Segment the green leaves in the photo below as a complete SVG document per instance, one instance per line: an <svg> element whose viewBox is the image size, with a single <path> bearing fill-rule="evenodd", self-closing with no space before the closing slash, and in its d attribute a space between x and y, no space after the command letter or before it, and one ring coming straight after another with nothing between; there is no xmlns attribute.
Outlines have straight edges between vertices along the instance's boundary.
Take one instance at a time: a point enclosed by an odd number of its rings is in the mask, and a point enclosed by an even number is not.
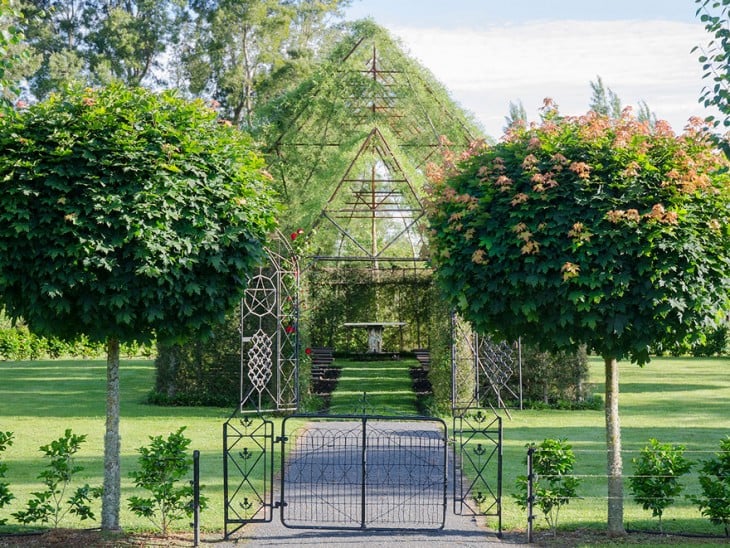
<svg viewBox="0 0 730 548"><path fill-rule="evenodd" d="M81 466L76 465L74 456L79 450L86 439L86 435L78 435L73 433L71 429L67 429L63 436L39 448L50 461L45 469L37 477L42 480L45 486L45 490L31 493L34 497L27 502L26 509L12 514L20 523L50 522L54 527L58 527L63 517L68 513L74 514L83 520L96 518L90 506L91 500L101 496L101 488L92 488L88 484L78 488L64 503L64 497L74 476L85 469Z"/></svg>
<svg viewBox="0 0 730 548"><path fill-rule="evenodd" d="M713 524L723 525L725 529L725 535L730 537L730 437L725 437L720 443L720 451L714 457L703 462L700 468L699 479L702 490L702 495L693 495L688 498L698 506L703 516L707 517Z"/></svg>
<svg viewBox="0 0 730 548"><path fill-rule="evenodd" d="M9 484L6 482L0 481L0 508L4 507L12 501L15 497L11 492L9 488ZM4 452L7 448L13 444L13 432L8 431L6 432L0 431L0 453ZM0 462L0 479L4 478L7 471L7 464L3 462ZM0 525L4 525L7 520L5 519L0 519Z"/></svg>
<svg viewBox="0 0 730 548"><path fill-rule="evenodd" d="M135 514L150 519L166 535L172 522L193 514L192 501L193 489L189 482L178 485L190 471L193 459L186 454L191 441L183 435L185 427L181 427L165 439L160 436L150 437L151 442L149 446L137 449L140 454L138 461L140 469L129 474L137 486L150 492L150 497L133 496L128 499L129 507ZM207 506L207 499L201 496L201 508Z"/></svg>
<svg viewBox="0 0 730 548"><path fill-rule="evenodd" d="M722 126L726 128L730 127L730 34L727 29L730 21L730 0L720 0L716 1L704 0L694 0L699 7L696 12L704 26L706 30L712 37L705 47L694 47L693 52L700 50L701 54L698 59L702 66L704 80L710 82L702 90L700 100L706 107L713 106L717 107L725 116L724 121L713 116L707 117L715 127Z"/></svg>
<svg viewBox="0 0 730 548"><path fill-rule="evenodd" d="M553 439L547 438L539 444L532 443L527 445L529 451L532 455L533 471L533 487L536 507L542 511L552 531L556 535L560 507L569 503L571 499L577 497L577 490L581 480L571 475L575 464L575 456L572 450L572 446L563 439ZM523 508L527 508L528 502L527 496L529 478L525 476L519 476L516 481L517 492L514 496L518 505Z"/></svg>
<svg viewBox="0 0 730 548"><path fill-rule="evenodd" d="M111 333L123 340L178 337L205 329L236 302L241 291L240 282L261 257L263 241L275 225L273 197L262 170L264 162L252 151L249 137L218 122L215 113L200 102L186 102L172 93L159 94L116 85L100 90L78 88L0 119L0 145L5 152L0 159L0 239L5 247L0 260L0 290L10 315L24 317L34 330L70 338L83 332L94 340L105 340Z"/></svg>
<svg viewBox="0 0 730 548"><path fill-rule="evenodd" d="M686 447L679 445L663 444L652 438L649 443L641 452L639 457L631 459L634 466L634 473L629 481L634 500L646 510L652 510L652 517L659 517L660 532L662 528L662 516L665 509L674 503L676 497L681 494L683 488L678 479L691 469L692 463L682 456Z"/></svg>

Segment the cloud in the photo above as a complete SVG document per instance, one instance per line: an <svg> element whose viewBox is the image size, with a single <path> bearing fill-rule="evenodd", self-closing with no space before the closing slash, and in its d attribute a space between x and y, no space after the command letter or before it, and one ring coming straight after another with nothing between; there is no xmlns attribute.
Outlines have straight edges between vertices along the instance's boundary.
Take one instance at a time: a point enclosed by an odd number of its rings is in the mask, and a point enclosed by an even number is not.
<svg viewBox="0 0 730 548"><path fill-rule="evenodd" d="M644 99L659 118L666 119L679 131L690 116L708 114L697 101L702 86L701 67L691 49L696 45L705 43L708 38L701 24L670 21L585 21L559 20L485 27L481 30L464 29L420 28L402 26L390 27L391 32L401 39L411 54L429 68L463 106L474 113L490 135L500 136L510 101L522 100L530 118L537 118L537 110L545 97L554 98L564 114L580 114L587 110L591 94L590 82L600 75L606 85L616 92L624 104L634 105Z"/></svg>

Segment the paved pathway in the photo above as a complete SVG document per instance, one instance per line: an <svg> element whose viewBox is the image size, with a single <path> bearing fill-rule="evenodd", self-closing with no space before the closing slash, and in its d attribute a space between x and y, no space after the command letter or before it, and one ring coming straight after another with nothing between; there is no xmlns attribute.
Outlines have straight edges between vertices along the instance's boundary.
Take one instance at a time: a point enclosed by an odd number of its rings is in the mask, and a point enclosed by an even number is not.
<svg viewBox="0 0 730 548"><path fill-rule="evenodd" d="M482 519L454 515L451 486L446 490L447 498L444 528L439 531L443 514L443 464L445 459L451 460L451 450L445 452L443 427L437 422L397 421L367 420L368 441L367 450L368 476L367 509L363 514L360 503L362 492L361 476L362 429L360 421L317 420L310 423L297 436L297 443L288 456L284 519L287 525L313 525L332 527L350 527L356 530L310 529L293 529L282 525L280 510L275 511L273 523L251 524L239 530L229 542L216 542L216 546L276 546L381 547L396 546L404 548L429 547L475 547L517 545L526 540L515 536L499 539L494 531L490 531ZM378 530L374 527L405 527L417 530ZM370 529L358 529L362 519ZM451 482L451 472L445 476ZM447 470L453 470L450 461Z"/></svg>

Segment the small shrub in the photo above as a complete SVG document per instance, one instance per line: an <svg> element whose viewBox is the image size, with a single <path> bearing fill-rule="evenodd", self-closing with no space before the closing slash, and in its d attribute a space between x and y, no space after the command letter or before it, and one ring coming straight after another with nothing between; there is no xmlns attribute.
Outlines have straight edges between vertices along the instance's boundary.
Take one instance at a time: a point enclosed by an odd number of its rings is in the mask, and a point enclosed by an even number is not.
<svg viewBox="0 0 730 548"><path fill-rule="evenodd" d="M9 491L9 483L0 481L0 509L8 504L16 497ZM0 431L0 453L4 452L7 448L13 444L13 432L4 432ZM4 478L7 471L7 465L0 461L0 478ZM0 525L5 525L7 519L0 519Z"/></svg>
<svg viewBox="0 0 730 548"><path fill-rule="evenodd" d="M575 462L575 456L570 445L565 440L546 439L538 445L529 444L525 447L533 450L533 492L535 496L535 504L542 512L552 532L556 536L560 508L569 503L571 499L576 497L580 480L571 475ZM520 475L515 482L518 492L513 495L517 503L521 508L526 509L528 505L528 479L527 475Z"/></svg>
<svg viewBox="0 0 730 548"><path fill-rule="evenodd" d="M96 519L90 507L91 499L101 497L101 488L92 488L87 484L79 488L68 498L64 509L64 497L74 475L85 468L74 464L74 454L78 452L82 444L86 439L86 435L74 435L71 429L67 429L62 437L39 449L51 460L46 469L37 476L42 480L46 487L45 491L33 492L33 498L28 502L26 510L11 514L21 523L32 523L37 522L46 523L51 522L54 528L58 527L61 520L67 513L77 515L81 520Z"/></svg>
<svg viewBox="0 0 730 548"><path fill-rule="evenodd" d="M544 410L552 409L567 410L591 410L600 411L605 408L602 395L590 395L581 400L574 400L564 399L552 400L546 403L542 400L537 400L529 399L523 400L523 409Z"/></svg>
<svg viewBox="0 0 730 548"><path fill-rule="evenodd" d="M634 499L643 509L652 511L652 517L659 517L659 529L663 533L662 518L664 510L674 503L676 497L681 494L683 488L678 479L691 469L692 463L683 457L685 447L681 445L662 444L652 438L649 443L641 452L639 457L631 459L635 467L633 476L628 480Z"/></svg>
<svg viewBox="0 0 730 548"><path fill-rule="evenodd" d="M728 344L730 343L728 335L730 328L726 325L724 325L707 331L705 342L692 347L691 354L696 357L723 356L728 354Z"/></svg>
<svg viewBox="0 0 730 548"><path fill-rule="evenodd" d="M139 447L140 456L138 462L141 469L130 473L135 485L150 492L151 496L147 498L133 496L128 498L129 508L137 515L148 519L167 536L171 522L193 515L193 488L188 481L181 486L175 485L191 471L192 459L187 453L191 440L182 435L186 427L182 427L176 432L170 434L166 441L160 436L150 437L151 442L148 447ZM200 505L203 509L207 504L205 497L200 497Z"/></svg>
<svg viewBox="0 0 730 548"><path fill-rule="evenodd" d="M730 536L730 435L720 442L720 452L715 454L715 457L703 463L700 469L699 480L702 491L701 497L695 495L688 497L700 510L702 515L708 518L711 523L724 526L725 536Z"/></svg>

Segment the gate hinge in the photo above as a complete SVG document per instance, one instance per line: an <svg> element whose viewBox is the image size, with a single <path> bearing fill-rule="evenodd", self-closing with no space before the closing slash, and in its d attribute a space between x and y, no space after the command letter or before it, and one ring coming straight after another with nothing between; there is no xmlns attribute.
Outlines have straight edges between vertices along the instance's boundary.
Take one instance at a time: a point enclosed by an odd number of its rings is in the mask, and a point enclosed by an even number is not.
<svg viewBox="0 0 730 548"><path fill-rule="evenodd" d="M286 442L290 440L289 439L287 436L279 436L274 439L274 443Z"/></svg>
<svg viewBox="0 0 730 548"><path fill-rule="evenodd" d="M276 509L288 506L288 503L287 503L283 501L278 501L274 503L273 508Z"/></svg>

